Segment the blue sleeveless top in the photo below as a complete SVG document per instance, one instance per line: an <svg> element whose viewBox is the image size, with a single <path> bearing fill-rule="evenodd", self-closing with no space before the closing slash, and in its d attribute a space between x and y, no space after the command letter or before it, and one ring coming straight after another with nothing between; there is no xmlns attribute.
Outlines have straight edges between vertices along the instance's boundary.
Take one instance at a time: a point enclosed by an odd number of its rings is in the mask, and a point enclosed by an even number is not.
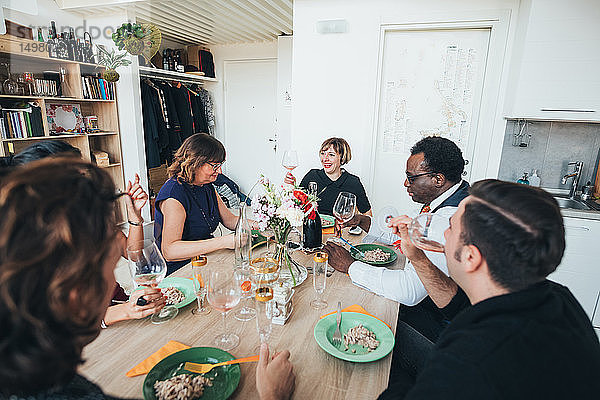
<svg viewBox="0 0 600 400"><path fill-rule="evenodd" d="M155 200L154 231L155 241L162 253L162 232L164 220L164 216L160 207L162 201L167 199L172 198L180 202L186 211L186 218L184 224L181 241L192 241L213 238L212 234L216 229L221 221L215 189L212 184L207 184L199 186L177 181L176 177L172 177L167 180L160 190ZM190 262L190 258L186 260L167 262L168 270L167 274L170 274Z"/></svg>

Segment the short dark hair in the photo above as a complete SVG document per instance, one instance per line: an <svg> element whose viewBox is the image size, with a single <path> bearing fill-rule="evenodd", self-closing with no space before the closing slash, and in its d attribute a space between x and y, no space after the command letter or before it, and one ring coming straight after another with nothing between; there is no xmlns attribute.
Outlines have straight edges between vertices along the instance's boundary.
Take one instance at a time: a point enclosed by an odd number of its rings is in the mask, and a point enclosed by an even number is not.
<svg viewBox="0 0 600 400"><path fill-rule="evenodd" d="M492 279L501 286L511 291L518 291L544 279L557 268L561 261L565 247L565 231L561 214L556 200L547 192L541 189L519 184L490 179L476 182L470 189L470 196L462 218L462 239L464 244L476 246L486 260Z"/></svg>
<svg viewBox="0 0 600 400"><path fill-rule="evenodd" d="M169 177L177 177L188 183L192 183L195 178L195 173L197 169L207 162L221 163L225 161L226 153L224 146L219 140L205 133L197 133L187 138L175 153L172 164L168 168Z"/></svg>
<svg viewBox="0 0 600 400"><path fill-rule="evenodd" d="M443 174L449 182L456 183L462 180L461 176L464 170L465 163L460 148L452 141L442 137L430 136L422 139L411 148L411 155L423 153L427 168L432 172Z"/></svg>
<svg viewBox="0 0 600 400"><path fill-rule="evenodd" d="M38 142L31 145L12 157L12 165L14 166L23 165L33 161L36 161L51 156L67 156L71 155L81 157L81 151L68 143L60 140L47 140Z"/></svg>
<svg viewBox="0 0 600 400"><path fill-rule="evenodd" d="M18 168L6 177L0 190L0 297L0 398L14 395L26 397L69 382L76 373L83 347L98 335L103 314L98 308L89 307L105 298L108 289L104 276L104 269L116 237L114 203L116 197L114 183L107 172L85 161L69 157L47 159L31 163L25 168ZM77 293L81 308L74 314L71 293Z"/></svg>
<svg viewBox="0 0 600 400"><path fill-rule="evenodd" d="M321 145L320 152L326 151L329 147L333 147L334 151L340 155L340 164L343 165L347 164L351 159L352 155L350 146L346 140L342 138L333 137L325 140Z"/></svg>

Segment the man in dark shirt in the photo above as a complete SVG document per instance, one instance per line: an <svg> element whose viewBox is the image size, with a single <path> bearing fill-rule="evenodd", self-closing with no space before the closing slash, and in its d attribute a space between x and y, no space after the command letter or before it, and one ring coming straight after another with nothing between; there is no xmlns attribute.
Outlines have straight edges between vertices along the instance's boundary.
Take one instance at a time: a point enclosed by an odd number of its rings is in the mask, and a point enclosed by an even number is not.
<svg viewBox="0 0 600 400"><path fill-rule="evenodd" d="M540 189L496 180L486 180L474 184L469 195L460 205L445 233L445 252L451 279L433 268L427 278L430 296L451 321L430 353L424 366L418 372L416 383L411 387L408 380L394 379L380 398L439 399L533 399L580 399L597 398L600 392L600 345L586 314L567 288L545 279L560 263L565 248L564 227L557 203L548 193ZM407 230L404 225L399 227L404 239Z"/></svg>

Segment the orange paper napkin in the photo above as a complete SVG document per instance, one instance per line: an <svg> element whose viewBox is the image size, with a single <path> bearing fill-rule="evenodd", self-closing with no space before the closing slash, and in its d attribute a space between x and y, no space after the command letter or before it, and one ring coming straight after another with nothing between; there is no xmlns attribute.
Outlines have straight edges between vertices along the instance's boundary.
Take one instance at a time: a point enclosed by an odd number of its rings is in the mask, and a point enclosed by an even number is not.
<svg viewBox="0 0 600 400"><path fill-rule="evenodd" d="M352 312L361 313L372 317L382 322L386 325L391 329L391 326L387 323L379 318L367 312L366 311L362 306L355 304L350 306L343 309L342 308L342 312ZM320 319L324 318L325 317L336 313L335 311L321 316Z"/></svg>
<svg viewBox="0 0 600 400"><path fill-rule="evenodd" d="M169 341L169 342L147 358L134 367L129 371L126 374L127 377L132 377L140 375L146 374L159 362L163 359L172 354L182 350L190 348L191 347L176 341Z"/></svg>
<svg viewBox="0 0 600 400"><path fill-rule="evenodd" d="M323 228L322 230L322 234L334 234L334 228L333 226L328 228Z"/></svg>

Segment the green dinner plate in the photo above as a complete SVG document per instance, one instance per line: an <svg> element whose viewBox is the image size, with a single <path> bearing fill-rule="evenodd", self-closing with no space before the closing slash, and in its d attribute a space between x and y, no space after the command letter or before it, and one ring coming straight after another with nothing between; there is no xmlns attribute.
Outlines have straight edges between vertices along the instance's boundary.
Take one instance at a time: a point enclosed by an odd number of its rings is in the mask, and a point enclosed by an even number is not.
<svg viewBox="0 0 600 400"><path fill-rule="evenodd" d="M390 258L386 261L365 261L358 253L355 249L350 248L350 253L353 258L359 261L364 262L371 265L380 266L386 265L391 263L395 261L398 257L395 251L385 246L374 244L359 244L354 246L364 253L366 251L373 250L378 248L389 254L390 254Z"/></svg>
<svg viewBox="0 0 600 400"><path fill-rule="evenodd" d="M157 286L160 288L174 287L178 289L184 293L185 299L179 303L172 306L177 308L181 308L195 301L196 300L196 296L192 280L187 278L179 277L167 277L161 281L161 283Z"/></svg>
<svg viewBox="0 0 600 400"><path fill-rule="evenodd" d="M342 336L351 328L361 324L375 334L376 338L379 342L379 346L375 350L368 352L363 346L351 344L348 351L344 351L345 348L343 343L337 347L332 344L332 336L336 329L336 314L334 313L319 320L314 329L314 337L319 346L328 353L333 356L347 361L356 362L369 362L378 360L386 356L392 351L395 342L394 335L390 328L381 321L375 318L365 314L352 312L342 312L341 332ZM354 354L352 348L356 351Z"/></svg>
<svg viewBox="0 0 600 400"><path fill-rule="evenodd" d="M183 370L183 363L187 362L204 363L216 363L235 359L231 354L221 349L209 347L195 347L177 352L167 357L154 366L147 375L143 384L143 394L145 400L156 400L154 385L155 381L165 380L182 373L193 374L193 373ZM204 377L213 378L212 386L205 386L201 400L223 400L229 398L236 389L239 383L241 375L240 367L237 364L218 367L206 374Z"/></svg>
<svg viewBox="0 0 600 400"><path fill-rule="evenodd" d="M333 227L335 223L335 218L332 216L324 214L320 215L321 218L322 228L323 229Z"/></svg>

